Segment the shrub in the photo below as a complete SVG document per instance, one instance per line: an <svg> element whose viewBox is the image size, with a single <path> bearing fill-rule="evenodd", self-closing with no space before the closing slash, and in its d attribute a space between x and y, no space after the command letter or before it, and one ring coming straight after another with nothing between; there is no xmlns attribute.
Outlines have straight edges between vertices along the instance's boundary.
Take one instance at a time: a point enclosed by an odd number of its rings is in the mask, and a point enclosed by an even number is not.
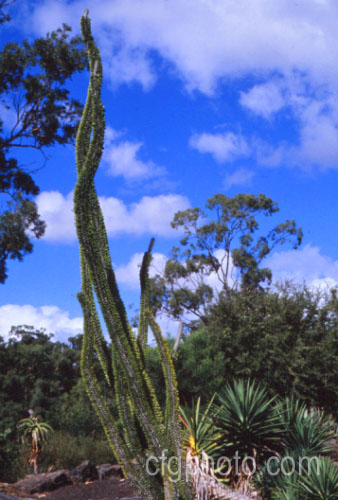
<svg viewBox="0 0 338 500"><path fill-rule="evenodd" d="M64 469L72 469L89 458L96 465L109 462L111 463L115 462L114 456L107 442L98 440L91 436L73 436L66 432L62 431L55 431L43 448L40 459L40 467L41 471Z"/></svg>

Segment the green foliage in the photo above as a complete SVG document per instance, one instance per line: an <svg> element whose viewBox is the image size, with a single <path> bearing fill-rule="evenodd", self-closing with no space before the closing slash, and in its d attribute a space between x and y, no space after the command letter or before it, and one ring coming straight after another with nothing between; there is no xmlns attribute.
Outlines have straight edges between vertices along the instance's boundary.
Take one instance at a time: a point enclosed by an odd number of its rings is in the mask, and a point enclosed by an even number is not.
<svg viewBox="0 0 338 500"><path fill-rule="evenodd" d="M38 416L32 416L27 418L20 420L17 426L20 433L22 433L24 439L28 437L33 446L40 447L42 443L46 441L48 434L53 431L50 425L45 422L41 422Z"/></svg>
<svg viewBox="0 0 338 500"><path fill-rule="evenodd" d="M15 429L18 421L26 415L30 407L45 420L49 422L54 428L58 428L59 422L58 411L62 395L70 391L79 376L79 354L68 346L59 342L52 342L52 336L45 333L41 330L36 330L32 327L23 326L13 328L11 337L6 344L0 337L0 432L7 428Z"/></svg>
<svg viewBox="0 0 338 500"><path fill-rule="evenodd" d="M71 28L63 24L63 27L43 38L38 38L31 44L25 41L20 45L16 43L7 43L0 53L0 103L17 118L10 131L0 118L0 193L5 209L0 212L0 283L4 283L7 277L7 259L23 260L24 255L33 251L32 235L38 239L44 234L45 224L40 218L33 198L40 192L32 177L32 172L27 172L12 155L15 148L31 148L43 151L47 148L56 144L67 144L73 142L82 108L81 104L70 96L65 84L78 71L82 71L87 65L86 53L81 44L81 39L77 37L69 38ZM6 1L0 2L0 23L10 18L2 9L12 3Z"/></svg>
<svg viewBox="0 0 338 500"><path fill-rule="evenodd" d="M99 417L109 442L117 459L122 465L127 476L147 498L165 500L189 497L184 478L176 483L171 481L166 467L157 475L149 475L146 469L147 453L160 460L164 450L179 460L181 454L178 423L178 396L171 354L149 309L149 267L153 240L144 256L140 272L141 298L138 338L134 333L127 319L126 312L118 291L109 253L106 231L94 183L94 179L103 151L105 125L104 109L101 101L102 67L100 54L92 36L90 22L86 13L81 19L82 36L88 50L90 70L90 80L86 103L77 135L76 152L78 179L74 193L74 210L81 255L82 291L78 296L84 314L84 336L81 359L81 371L90 399ZM154 389L145 370L145 349L149 325L152 330L158 347L165 384L165 412L160 407ZM101 309L112 345L107 345L101 329L94 298L94 291ZM104 383L99 383L95 368L96 355L104 375ZM115 404L117 408L123 433L111 409Z"/></svg>
<svg viewBox="0 0 338 500"><path fill-rule="evenodd" d="M17 476L19 464L18 456L19 454L19 446L17 442L13 438L13 429L7 428L0 432L0 479L6 478L7 482L15 481Z"/></svg>
<svg viewBox="0 0 338 500"><path fill-rule="evenodd" d="M3 283L7 277L6 264L8 258L21 261L25 255L32 252L33 246L28 230L37 238L43 236L45 229L45 223L39 219L36 205L32 200L24 199L18 195L16 201L10 201L7 206L8 209L0 216L0 283Z"/></svg>
<svg viewBox="0 0 338 500"><path fill-rule="evenodd" d="M84 461L90 458L91 462L97 465L104 463L114 463L114 456L106 440L100 440L92 436L76 436L64 431L55 431L50 437L42 450L40 460L40 467L41 471L64 469L72 469Z"/></svg>
<svg viewBox="0 0 338 500"><path fill-rule="evenodd" d="M293 248L297 248L302 240L302 230L296 226L295 220L288 220L275 226L265 235L259 235L259 216L269 217L279 211L278 204L262 194L258 195L240 194L230 198L222 194L217 194L208 200L205 211L195 208L176 213L171 227L183 230L185 235L180 242L181 246L173 249L173 257L167 261L163 276L157 276L154 280L152 303L154 310L161 309L176 318L181 318L184 313L189 313L204 321L208 309L214 298L214 290L204 282L206 277L214 273L223 291L228 291L235 276L233 266L239 274L242 288L260 288L262 284L271 282L271 270L261 267L261 263L276 246L293 241Z"/></svg>
<svg viewBox="0 0 338 500"><path fill-rule="evenodd" d="M82 443L81 438L88 438L88 443L81 453L77 451L73 454L82 458L90 448L92 441L101 442L104 438L100 423L91 405L80 376L80 353L82 342L81 334L68 340L70 345L53 341L53 336L26 326L13 328L9 341L5 342L0 338L0 481L13 482L30 472L27 463L31 444L20 445L18 429L15 424L26 415L29 408L33 408L44 420L50 423L53 428L73 437L72 446L75 442ZM54 435L59 433L55 431L44 446L50 451L50 442L55 443ZM45 471L44 447L41 452L41 468ZM49 453L48 466L53 464L52 453ZM58 459L59 461L62 449L60 444ZM63 443L72 440L69 436ZM92 455L88 453L84 460Z"/></svg>
<svg viewBox="0 0 338 500"><path fill-rule="evenodd" d="M214 393L220 390L231 375L227 373L228 367L226 364L228 360L225 355L216 343L212 341L211 337L206 334L205 330L200 329L192 333L183 339L180 345L175 362L175 367L177 375L181 401L187 404L192 404L193 399L200 397L204 400L210 399Z"/></svg>
<svg viewBox="0 0 338 500"><path fill-rule="evenodd" d="M284 429L282 442L287 451L299 457L307 456L310 457L320 455L326 455L330 453L332 447L328 444L331 439L334 439L336 433L333 424L321 410L311 408L310 410L299 400L286 398L280 406L279 410L280 412L281 423Z"/></svg>
<svg viewBox="0 0 338 500"><path fill-rule="evenodd" d="M291 396L300 398L309 406L323 408L327 412L338 418L337 386L336 375L338 371L338 344L337 340L338 322L338 303L335 289L327 295L304 288L285 286L277 291L269 290L263 293L257 290L233 290L220 299L219 303L211 308L205 323L181 341L175 364L182 401L189 402L200 395L204 399L209 399L214 392L219 392L230 379L248 377L259 380L266 386L270 395Z"/></svg>
<svg viewBox="0 0 338 500"><path fill-rule="evenodd" d="M7 8L15 2L15 0L0 0L0 24L1 24L10 20L10 16L7 12L3 10Z"/></svg>
<svg viewBox="0 0 338 500"><path fill-rule="evenodd" d="M263 496L264 499L273 500L333 500L337 498L338 492L338 467L328 457L316 456L307 462L305 467L301 470L297 465L297 460L295 460L296 468L294 469L290 462L283 467L283 471L277 475L273 476L269 476L265 470L256 478L255 482Z"/></svg>
<svg viewBox="0 0 338 500"><path fill-rule="evenodd" d="M306 497L306 500L334 500L338 498L338 467L329 459L324 457L320 457L317 465L315 462L311 462L311 469L309 475L303 475L298 478L298 482L300 493Z"/></svg>
<svg viewBox="0 0 338 500"><path fill-rule="evenodd" d="M272 452L268 450L278 449L282 433L281 425L275 407L276 398L270 398L265 387L253 381L240 379L226 385L218 397L220 408L217 414L217 426L222 434L222 454L231 458L237 451L240 456L244 457L248 456L255 457L259 464L263 457Z"/></svg>
<svg viewBox="0 0 338 500"><path fill-rule="evenodd" d="M58 417L58 428L76 437L83 436L94 436L100 439L104 438L100 422L89 400L83 380L80 378L68 393L63 394L60 399L57 419Z"/></svg>
<svg viewBox="0 0 338 500"><path fill-rule="evenodd" d="M305 488L299 485L304 481L316 488L322 480L317 477L323 471L323 476L332 474L326 470L328 462L324 460L323 455L328 454L331 448L329 442L335 435L335 427L332 421L319 410L307 409L305 404L299 400L287 398L279 404L277 409L283 431L281 438L283 449L278 456L279 461L269 465L265 464L254 479L255 484L265 499L282 500L307 500L311 498ZM325 484L330 484L330 477L327 483L323 480Z"/></svg>
<svg viewBox="0 0 338 500"><path fill-rule="evenodd" d="M31 443L29 453L30 457L28 462L34 465L34 474L38 474L38 460L42 445L46 441L47 437L53 430L50 425L45 422L41 422L38 416L34 416L32 410L29 410L31 414L29 418L21 419L18 423L17 427L20 434L22 434L23 442L27 437Z"/></svg>
<svg viewBox="0 0 338 500"><path fill-rule="evenodd" d="M216 457L219 449L219 442L221 438L220 432L216 429L215 422L215 414L213 404L215 398L215 394L209 402L203 412L201 408L201 397L198 398L196 404L193 402L192 408L186 407L180 407L181 421L182 421L186 431L183 435L183 446L190 449L196 455L200 457L202 452L206 453L210 457Z"/></svg>

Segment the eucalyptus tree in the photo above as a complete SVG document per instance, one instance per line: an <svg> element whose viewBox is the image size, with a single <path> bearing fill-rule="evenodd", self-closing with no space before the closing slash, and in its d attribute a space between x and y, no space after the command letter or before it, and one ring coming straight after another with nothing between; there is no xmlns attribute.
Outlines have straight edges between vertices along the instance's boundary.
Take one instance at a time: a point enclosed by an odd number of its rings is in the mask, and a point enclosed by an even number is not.
<svg viewBox="0 0 338 500"><path fill-rule="evenodd" d="M303 234L301 228L297 227L296 222L288 219L273 226L267 231L262 232L260 225L267 226L261 216L268 218L279 212L278 203L264 195L239 194L230 198L222 194L217 194L207 200L206 210L197 207L176 213L171 224L173 228L183 231L184 235L179 246L173 248L171 258L167 261L163 275L158 275L154 278L152 302L153 309L162 311L179 320L186 312L190 318L194 317L204 321L209 304L213 303L219 293L226 293L235 285L248 289L262 289L262 285L271 284L272 274L270 269L262 266L264 259L278 246L288 242L296 249L301 243Z"/></svg>

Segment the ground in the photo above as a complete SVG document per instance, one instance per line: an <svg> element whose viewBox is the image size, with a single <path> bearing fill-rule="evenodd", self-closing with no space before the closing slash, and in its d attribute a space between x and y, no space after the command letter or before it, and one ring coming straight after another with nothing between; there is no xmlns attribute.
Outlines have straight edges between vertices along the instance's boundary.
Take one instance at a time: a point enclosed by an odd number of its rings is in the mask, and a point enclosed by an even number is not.
<svg viewBox="0 0 338 500"><path fill-rule="evenodd" d="M40 500L119 500L138 496L137 492L128 483L128 481L115 478L99 480L77 485L73 485L61 487L51 492L47 492L33 495L22 492L15 491L9 486L1 490L7 494L11 494L25 498Z"/></svg>

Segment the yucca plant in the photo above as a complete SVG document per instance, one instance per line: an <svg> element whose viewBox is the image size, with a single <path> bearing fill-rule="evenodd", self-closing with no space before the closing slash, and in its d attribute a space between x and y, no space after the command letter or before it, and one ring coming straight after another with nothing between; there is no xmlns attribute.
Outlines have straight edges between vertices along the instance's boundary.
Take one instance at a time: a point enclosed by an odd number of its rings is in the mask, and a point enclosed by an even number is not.
<svg viewBox="0 0 338 500"><path fill-rule="evenodd" d="M263 464L264 458L269 456L279 448L282 429L278 413L276 411L276 397L270 398L265 387L253 381L240 379L228 384L218 397L220 405L216 420L218 429L222 435L221 446L222 455L231 460L237 456L241 461L234 466L233 461L230 473L231 484L236 488L244 491L248 489L254 468L253 461L255 466ZM247 457L251 457L251 461L247 460L243 467L243 460Z"/></svg>
<svg viewBox="0 0 338 500"><path fill-rule="evenodd" d="M288 453L285 457L281 457L279 462L268 469L266 464L262 469L254 478L254 483L265 500L332 500L338 498L338 467L327 457L316 456L312 457L304 457L299 461L300 457ZM282 469L281 464L286 457L293 460L284 462Z"/></svg>
<svg viewBox="0 0 338 500"><path fill-rule="evenodd" d="M300 493L305 496L306 500L337 500L338 496L338 467L327 457L318 457L317 462L311 462L310 469L310 473L306 475L300 475L298 481L298 485Z"/></svg>
<svg viewBox="0 0 338 500"><path fill-rule="evenodd" d="M237 450L239 455L246 456L256 456L258 457L268 455L278 447L282 431L282 427L275 406L276 397L269 397L267 391L264 386L253 381L240 379L228 384L218 397L220 408L217 414L217 425L223 436L222 451L226 452L232 456Z"/></svg>
<svg viewBox="0 0 338 500"><path fill-rule="evenodd" d="M292 481L288 480L282 488L277 488L274 492L272 498L272 500L306 500L306 498L300 495L299 489L296 484Z"/></svg>
<svg viewBox="0 0 338 500"><path fill-rule="evenodd" d="M255 484L264 498L276 500L310 500L305 490L298 487L304 474L311 474L317 460L322 460L321 455L329 454L331 447L328 441L335 436L335 424L320 410L307 408L304 402L294 398L287 398L276 406L279 414L283 432L281 441L284 447L283 451L279 456L279 464L284 463L283 471L280 471L280 465L273 464L268 470L266 463L254 479ZM275 474L278 466L279 473Z"/></svg>
<svg viewBox="0 0 338 500"><path fill-rule="evenodd" d="M282 441L286 450L294 455L312 457L310 456L325 455L330 453L332 447L329 443L335 436L335 429L333 423L323 412L318 409L308 409L304 403L297 399L290 398L286 398L279 408L281 423L284 429Z"/></svg>
<svg viewBox="0 0 338 500"><path fill-rule="evenodd" d="M39 417L31 415L30 417L20 420L17 426L18 431L22 433L24 439L28 437L31 442L31 446L29 462L33 465L34 470L34 474L38 474L38 457L41 450L42 443L46 440L49 433L53 431L52 427L48 424L44 422L39 421Z"/></svg>

